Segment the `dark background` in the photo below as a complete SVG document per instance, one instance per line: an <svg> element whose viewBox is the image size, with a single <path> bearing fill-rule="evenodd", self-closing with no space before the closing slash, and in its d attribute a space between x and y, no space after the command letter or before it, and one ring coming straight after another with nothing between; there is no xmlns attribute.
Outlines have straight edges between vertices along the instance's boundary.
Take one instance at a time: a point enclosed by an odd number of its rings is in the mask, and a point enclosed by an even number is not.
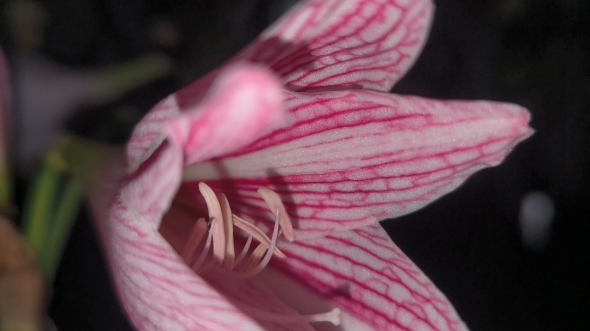
<svg viewBox="0 0 590 331"><path fill-rule="evenodd" d="M590 74L590 0L438 0L435 19L427 45L411 72L392 90L396 93L446 99L485 99L515 102L529 108L533 115L532 126L537 132L533 137L519 145L501 166L478 173L456 191L418 212L395 220L385 220L382 224L394 240L448 297L471 330L590 330L590 150L589 146ZM97 136L106 141L124 141L130 125L112 114L122 107L130 107L143 114L160 99L219 65L257 35L280 11L282 2L270 0L124 0L42 0L50 18L41 52L55 61L77 67L87 67L119 62L152 51L164 52L172 58L176 68L171 76L129 94L116 103L96 109L85 109L69 123L70 129L82 135ZM59 330L131 330L114 296L89 217L84 211L74 228L55 282L49 312ZM521 241L518 217L521 199L530 191L542 191L552 198L555 208L550 241L543 249L529 250ZM158 20L167 20L175 25L180 37L179 44L171 48L156 45L149 37L150 27ZM117 132L98 133L96 123L118 128ZM3 32L3 42L10 54L10 38Z"/></svg>

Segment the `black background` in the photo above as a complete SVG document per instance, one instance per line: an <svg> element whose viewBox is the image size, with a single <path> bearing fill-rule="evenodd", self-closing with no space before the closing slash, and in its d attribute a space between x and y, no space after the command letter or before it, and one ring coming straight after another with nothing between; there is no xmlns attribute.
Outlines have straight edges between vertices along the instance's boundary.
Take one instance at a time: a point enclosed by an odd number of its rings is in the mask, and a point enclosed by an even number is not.
<svg viewBox="0 0 590 331"><path fill-rule="evenodd" d="M532 126L537 132L533 137L519 145L502 165L476 174L459 189L422 210L402 218L381 222L393 239L448 297L471 330L590 330L590 166L589 162L590 58L590 2L586 0L438 0L435 19L427 45L411 72L392 91L396 93L446 99L485 99L515 102L529 108L533 115ZM129 94L115 104L99 109L86 109L69 123L71 130L84 135L94 135L97 120L113 125L110 111L118 106L132 106L144 113L160 99L222 63L266 27L279 7L276 1L224 0L149 1L133 0L43 0L50 19L42 52L55 61L77 67L103 65L129 59L149 51L166 52L177 66L173 75ZM54 284L49 313L59 330L132 330L116 302L88 214L83 213L74 228ZM551 239L543 250L533 252L522 245L518 223L519 202L529 191L543 191L553 199L556 208ZM167 19L176 24L182 38L179 45L171 49L160 48L151 42L147 32L154 19ZM123 142L130 127L120 124L120 130L100 139ZM4 42L10 54L10 39L3 31Z"/></svg>

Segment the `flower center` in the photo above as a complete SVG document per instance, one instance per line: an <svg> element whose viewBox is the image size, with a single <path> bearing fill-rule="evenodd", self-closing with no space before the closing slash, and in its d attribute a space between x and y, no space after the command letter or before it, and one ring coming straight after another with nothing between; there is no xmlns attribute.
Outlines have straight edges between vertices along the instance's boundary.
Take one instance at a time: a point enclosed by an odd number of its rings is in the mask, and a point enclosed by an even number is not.
<svg viewBox="0 0 590 331"><path fill-rule="evenodd" d="M285 254L276 247L277 239L282 234L289 242L294 240L292 225L284 206L277 193L267 188L259 188L258 193L266 203L275 216L274 226L271 238L253 224L233 214L226 196L222 193L216 196L212 189L202 181L199 185L200 192L204 198L208 209L209 219L200 218L193 227L181 255L182 259L197 273L202 273L212 268L217 268L216 272L240 278L246 278L255 276L267 266L273 255L279 258L286 258ZM287 323L303 323L327 321L336 325L340 324L340 309L336 308L326 313L306 315L294 315L280 314L263 311L240 302L231 300L237 307L257 320ZM234 238L234 227L240 229L246 234L247 238L239 253L236 256L236 242ZM252 240L257 240L258 245L251 250Z"/></svg>

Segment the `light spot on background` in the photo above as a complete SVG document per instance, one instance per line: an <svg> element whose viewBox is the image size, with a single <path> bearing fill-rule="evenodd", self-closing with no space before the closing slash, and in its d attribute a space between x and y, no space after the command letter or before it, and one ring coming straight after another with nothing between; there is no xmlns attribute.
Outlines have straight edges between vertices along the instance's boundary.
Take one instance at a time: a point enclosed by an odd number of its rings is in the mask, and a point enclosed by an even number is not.
<svg viewBox="0 0 590 331"><path fill-rule="evenodd" d="M540 192L530 192L522 199L519 220L523 245L528 248L534 250L543 250L549 242L551 235L551 230L555 209L553 201L546 193Z"/></svg>

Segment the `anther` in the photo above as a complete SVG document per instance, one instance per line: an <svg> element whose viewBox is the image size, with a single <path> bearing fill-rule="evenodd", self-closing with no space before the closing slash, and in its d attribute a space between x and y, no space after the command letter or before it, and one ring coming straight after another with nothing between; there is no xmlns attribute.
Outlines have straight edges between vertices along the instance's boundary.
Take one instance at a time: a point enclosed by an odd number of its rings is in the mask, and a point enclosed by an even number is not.
<svg viewBox="0 0 590 331"><path fill-rule="evenodd" d="M277 210L280 215L279 221L283 234L288 241L292 242L294 239L294 234L291 222L287 213L285 207L277 193L269 189L262 187L258 189L258 193L263 199L267 204L272 211Z"/></svg>
<svg viewBox="0 0 590 331"><path fill-rule="evenodd" d="M211 230L213 237L213 256L219 265L222 263L226 252L225 237L223 223L223 217L219 201L210 187L204 183L200 182L199 185L200 192L204 198L207 206L209 215L211 222Z"/></svg>
<svg viewBox="0 0 590 331"><path fill-rule="evenodd" d="M234 266L235 254L233 234L233 219L231 209L228 201L226 196L222 193L218 195L223 218L223 225L225 237L225 248L224 265L227 271L231 271Z"/></svg>

